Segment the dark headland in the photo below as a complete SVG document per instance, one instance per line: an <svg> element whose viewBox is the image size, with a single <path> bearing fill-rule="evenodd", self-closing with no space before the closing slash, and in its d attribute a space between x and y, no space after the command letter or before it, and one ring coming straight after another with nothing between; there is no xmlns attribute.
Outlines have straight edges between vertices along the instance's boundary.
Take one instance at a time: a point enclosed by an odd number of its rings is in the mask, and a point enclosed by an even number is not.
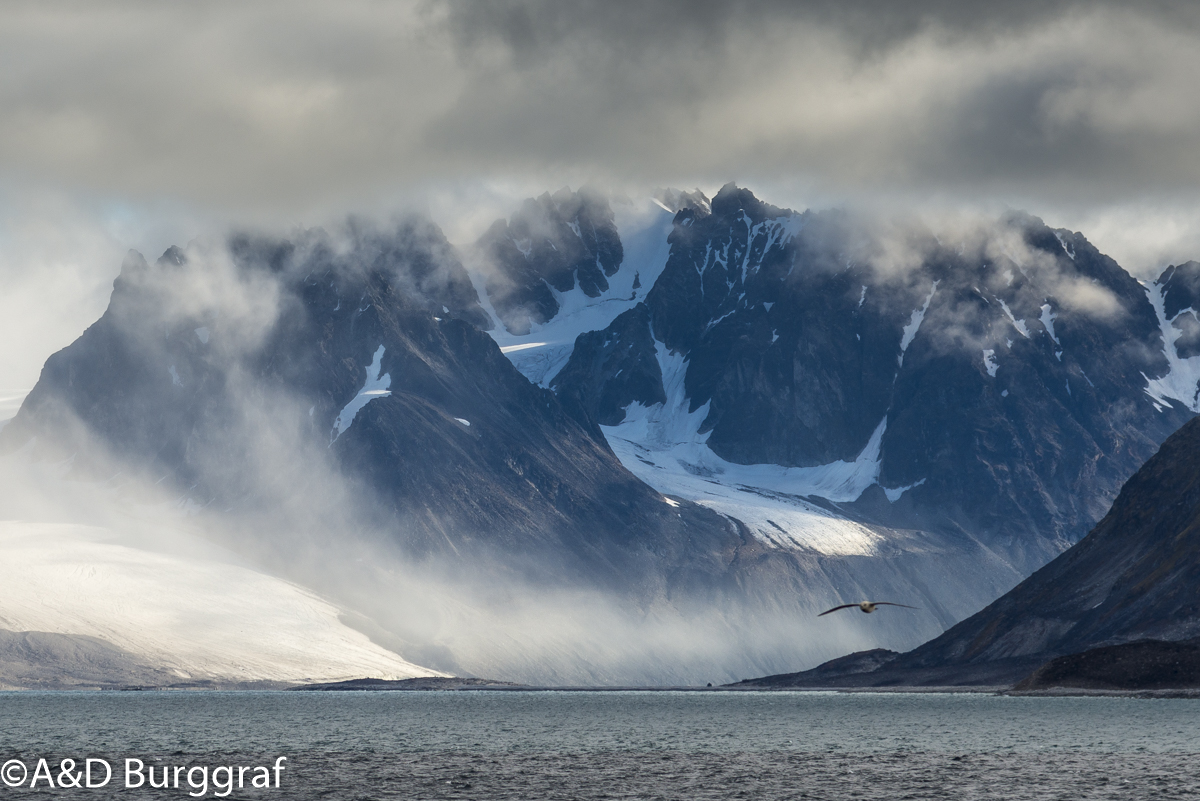
<svg viewBox="0 0 1200 801"><path fill-rule="evenodd" d="M1200 417L1184 424L1124 486L1109 512L1086 537L989 606L907 654L878 649L848 655L806 671L747 680L731 686L738 688L867 688L992 687L1024 692L1060 690L1111 692L1186 690L1200 688Z"/></svg>
<svg viewBox="0 0 1200 801"><path fill-rule="evenodd" d="M337 682L301 685L289 689L300 691L404 691L505 689L516 688L522 686L511 682L474 678L444 677L419 677L407 679L392 680L365 678Z"/></svg>

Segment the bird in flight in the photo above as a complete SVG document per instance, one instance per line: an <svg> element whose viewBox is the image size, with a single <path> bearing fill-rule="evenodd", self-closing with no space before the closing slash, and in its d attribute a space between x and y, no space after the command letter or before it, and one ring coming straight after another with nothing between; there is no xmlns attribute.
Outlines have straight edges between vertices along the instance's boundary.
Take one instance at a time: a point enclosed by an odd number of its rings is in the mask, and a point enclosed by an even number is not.
<svg viewBox="0 0 1200 801"><path fill-rule="evenodd" d="M912 609L918 609L916 607L890 602L877 602L861 601L863 602L840 605L819 614L818 616L823 616L842 609L854 608L858 608L864 613L871 613L875 611L878 606L887 605L895 606Z"/></svg>

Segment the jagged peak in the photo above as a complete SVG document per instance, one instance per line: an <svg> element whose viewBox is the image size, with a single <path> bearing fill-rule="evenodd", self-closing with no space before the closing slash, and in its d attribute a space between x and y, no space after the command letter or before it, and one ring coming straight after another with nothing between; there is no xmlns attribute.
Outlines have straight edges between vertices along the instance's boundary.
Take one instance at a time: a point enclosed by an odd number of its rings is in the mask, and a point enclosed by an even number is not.
<svg viewBox="0 0 1200 801"><path fill-rule="evenodd" d="M750 189L740 188L733 182L729 182L721 188L711 202L711 211L714 216L730 218L738 218L743 211L756 222L793 214L790 210L776 207L759 200Z"/></svg>
<svg viewBox="0 0 1200 801"><path fill-rule="evenodd" d="M177 246L171 245L158 260L157 264L161 266L170 266L181 267L185 265L188 260L184 251Z"/></svg>
<svg viewBox="0 0 1200 801"><path fill-rule="evenodd" d="M711 213L711 201L698 187L691 192L670 188L653 190L652 198L674 214L686 209L690 209L694 216L706 216Z"/></svg>
<svg viewBox="0 0 1200 801"><path fill-rule="evenodd" d="M130 249L127 253L122 264L120 274L123 276L130 276L142 273L148 269L148 264L144 256L138 250Z"/></svg>
<svg viewBox="0 0 1200 801"><path fill-rule="evenodd" d="M1194 260L1190 260L1176 265L1174 264L1168 265L1155 282L1157 285L1165 285L1169 282L1176 279L1182 279L1192 281L1200 280L1200 262Z"/></svg>

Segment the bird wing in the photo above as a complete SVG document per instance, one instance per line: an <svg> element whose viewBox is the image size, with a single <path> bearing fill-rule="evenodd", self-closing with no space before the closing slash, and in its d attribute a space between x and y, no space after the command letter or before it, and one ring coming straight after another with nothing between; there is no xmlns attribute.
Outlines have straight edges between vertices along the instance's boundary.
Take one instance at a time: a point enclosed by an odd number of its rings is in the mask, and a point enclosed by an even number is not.
<svg viewBox="0 0 1200 801"><path fill-rule="evenodd" d="M854 603L837 606L821 613L817 616L823 616L842 609L851 608L858 608L860 604Z"/></svg>
<svg viewBox="0 0 1200 801"><path fill-rule="evenodd" d="M919 609L918 607L910 606L902 604L891 602L872 602L876 605L891 605L905 608L914 609Z"/></svg>

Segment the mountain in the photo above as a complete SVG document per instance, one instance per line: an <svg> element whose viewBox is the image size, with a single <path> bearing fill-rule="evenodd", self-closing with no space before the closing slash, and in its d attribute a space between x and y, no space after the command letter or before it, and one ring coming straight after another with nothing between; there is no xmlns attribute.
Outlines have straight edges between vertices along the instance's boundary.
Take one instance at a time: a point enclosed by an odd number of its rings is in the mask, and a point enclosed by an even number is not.
<svg viewBox="0 0 1200 801"><path fill-rule="evenodd" d="M701 681L767 673L869 647L899 650L927 640L986 605L1071 544L1103 514L1125 478L1195 411L1199 358L1187 350L1192 267L1184 265L1146 289L1081 237L1017 213L950 234L836 211L799 213L773 207L731 184L715 196L667 191L651 203L611 202L594 192L565 190L529 201L459 252L430 220L413 217L383 228L356 219L339 229L276 237L240 234L215 247L170 248L154 265L131 253L104 316L46 364L38 384L0 435L0 448L69 465L74 475L157 486L247 560L335 599L372 641L430 669L542 683ZM869 618L813 623L816 610L863 597L891 597L923 608L882 631Z"/></svg>
<svg viewBox="0 0 1200 801"><path fill-rule="evenodd" d="M1147 639L1176 641L1200 637L1200 604L1196 591L1200 581L1200 421L1192 420L1165 442L1157 454L1125 484L1108 514L1087 537L996 602L906 657L904 665L969 664L1016 658L1044 661L1057 656Z"/></svg>
<svg viewBox="0 0 1200 801"><path fill-rule="evenodd" d="M317 231L295 242L238 236L229 244L228 286L214 286L212 260L172 247L153 266L131 254L115 284L109 309L75 343L48 359L42 377L0 439L12 449L33 438L71 440L59 448L79 448L81 427L124 465L135 465L156 481L167 479L196 505L245 510L285 500L294 502L313 486L265 487L261 475L280 466L263 464L262 416L300 443L282 459L330 460L337 473L359 481L388 527L403 526L403 547L412 554L505 559L529 569L546 562L558 582L580 578L627 588L662 574L646 566L645 551L652 550L675 569L723 570L718 554L738 544L727 521L701 508L669 503L622 468L596 427L569 416L552 393L526 382L476 324L484 317L468 277L430 224L409 221L389 233L352 228L343 243ZM261 301L247 310L235 308L246 295Z"/></svg>
<svg viewBox="0 0 1200 801"><path fill-rule="evenodd" d="M1163 330L1145 288L1078 234L1052 230L1035 218L1014 214L1000 221L983 242L943 244L928 231L906 231L907 264L898 265L880 242L855 243L872 235L842 213L794 213L766 205L745 190L727 186L704 208L685 208L674 218L669 259L642 304L620 314L604 330L578 338L570 360L548 383L560 396L581 398L631 470L659 489L689 484L695 496L704 490L695 477L772 493L818 497L884 526L930 529L979 540L1023 572L1030 572L1084 534L1101 517L1122 482L1194 411L1194 375L1188 393L1147 392L1147 376L1174 375L1164 352ZM767 521L747 521L764 540L803 541L803 535L781 534ZM667 398L671 382L679 382L678 397Z"/></svg>
<svg viewBox="0 0 1200 801"><path fill-rule="evenodd" d="M841 555L871 553L873 538L863 525L922 531L948 547L978 548L1011 576L1025 576L1080 538L1105 513L1120 486L1197 408L1197 366L1189 344L1194 267L1183 264L1146 288L1077 233L1052 229L1036 218L1016 212L943 238L921 225L887 225L840 211L797 213L765 204L748 191L729 184L710 201L699 193L664 195L657 215L615 215L628 255L605 294L556 289L560 312L526 332L499 324L490 333L529 380L551 388L584 419L597 421L625 467L662 492L693 500L741 521L767 546ZM528 274L544 272L530 249Z"/></svg>
<svg viewBox="0 0 1200 801"><path fill-rule="evenodd" d="M1039 667L1026 684L1030 688L1056 683L1072 686L1110 686L1127 689L1193 686L1194 677L1180 684L1179 666L1195 663L1195 643L1200 637L1200 557L1200 419L1193 419L1168 439L1151 459L1124 485L1110 511L1086 537L989 606L909 653L860 654L810 671L748 682L773 686L869 686L919 684L1013 684Z"/></svg>
<svg viewBox="0 0 1200 801"><path fill-rule="evenodd" d="M630 474L613 454L597 424L571 413L553 393L526 380L479 327L481 307L463 267L428 221L408 220L387 231L351 224L343 232L307 232L290 240L238 235L220 248L171 248L152 265L134 253L125 262L105 314L73 344L49 358L38 382L0 438L8 453L63 465L72 476L124 487L141 482L196 516L196 526L261 569L335 599L353 626L384 646L434 670L516 676L540 682L625 682L735 675L798 656L793 637L750 642L735 629L757 614L794 618L808 591L795 594L798 575L792 556L768 551L735 523L699 505L665 497ZM682 665L677 653L695 646L655 635L678 620L730 644ZM665 653L651 659L631 642L631 627L654 641Z"/></svg>
<svg viewBox="0 0 1200 801"><path fill-rule="evenodd" d="M478 243L496 269L489 275L486 285L487 296L506 328L515 333L528 333L532 325L543 324L561 311L559 296L576 288L589 298L595 298L611 289L607 279L614 274L624 259L623 247L607 200L601 195L585 188L574 194L568 189L529 200L508 220L497 220Z"/></svg>

